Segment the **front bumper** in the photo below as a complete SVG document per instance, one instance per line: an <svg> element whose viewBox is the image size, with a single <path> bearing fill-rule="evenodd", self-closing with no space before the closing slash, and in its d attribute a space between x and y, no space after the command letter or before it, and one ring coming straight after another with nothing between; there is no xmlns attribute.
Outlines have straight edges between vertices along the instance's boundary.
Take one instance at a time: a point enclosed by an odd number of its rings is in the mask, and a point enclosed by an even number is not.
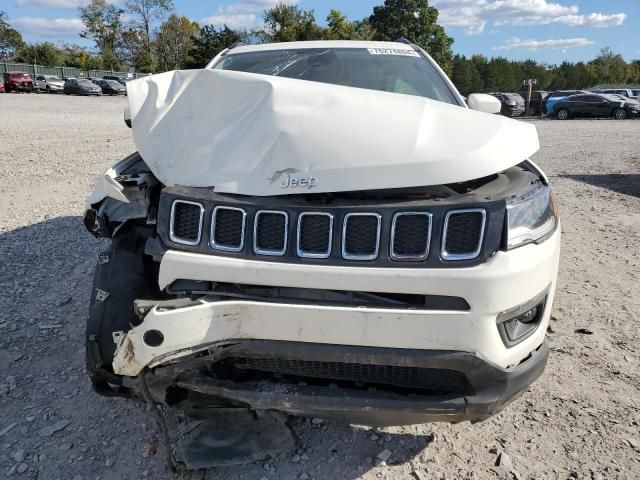
<svg viewBox="0 0 640 480"><path fill-rule="evenodd" d="M159 286L162 290L176 280L183 279L243 284L353 291L462 296L470 306L469 310L459 311L367 308L236 300L201 299L197 305L169 310L154 308L145 317L143 321L120 338L113 363L115 374L136 376L146 367L157 366L168 360L187 356L218 342L233 339L257 339L374 347L471 352L502 368L517 364L543 342L553 300L560 250L560 227L542 244L530 244L508 252L500 251L482 265L457 269L420 269L352 267L262 262L168 250L162 258L159 275ZM499 314L527 302L548 289L549 293L544 314L536 331L514 347L505 346L495 322ZM159 330L165 338L161 345L152 347L143 342L147 330Z"/></svg>
<svg viewBox="0 0 640 480"><path fill-rule="evenodd" d="M208 356L158 369L147 377L150 392L156 401L164 403L166 388L170 385L196 397L183 396L182 405L207 405L207 399L223 399L233 405L247 407L256 410L276 410L295 415L321 418L337 422L376 426L405 425L441 421L456 423L463 421L481 421L495 414L520 395L542 374L548 358L548 348L545 342L519 365L508 369L503 369L487 362L475 354L450 351L432 351L322 345L292 342L240 341L214 348ZM409 394L371 388L367 389L346 388L342 385L323 386L312 383L282 384L276 386L267 382L233 382L217 379L202 373L200 368L204 363L218 362L231 357L258 357L267 360L286 357L288 364L302 361L312 364L347 364L384 366L386 373L392 368L429 369L436 375L441 371L440 382L454 384L457 380L446 377L462 371L468 382L464 389L455 393L437 393L417 390Z"/></svg>

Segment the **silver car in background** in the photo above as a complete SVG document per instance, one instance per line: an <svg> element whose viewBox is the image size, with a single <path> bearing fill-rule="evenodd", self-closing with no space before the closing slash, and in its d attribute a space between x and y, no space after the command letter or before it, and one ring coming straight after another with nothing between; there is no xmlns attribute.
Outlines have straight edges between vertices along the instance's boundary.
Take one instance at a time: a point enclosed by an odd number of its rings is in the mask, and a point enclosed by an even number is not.
<svg viewBox="0 0 640 480"><path fill-rule="evenodd" d="M62 93L64 86L64 81L57 76L53 75L36 75L35 81L36 91L44 91L48 93Z"/></svg>

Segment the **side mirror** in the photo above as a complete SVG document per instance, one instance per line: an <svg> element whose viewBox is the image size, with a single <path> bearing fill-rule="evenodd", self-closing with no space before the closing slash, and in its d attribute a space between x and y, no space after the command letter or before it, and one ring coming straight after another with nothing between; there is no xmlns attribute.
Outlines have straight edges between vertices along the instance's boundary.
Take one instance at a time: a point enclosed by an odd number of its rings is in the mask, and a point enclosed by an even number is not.
<svg viewBox="0 0 640 480"><path fill-rule="evenodd" d="M496 98L490 95L486 94L481 94L476 93L469 95L467 102L469 108L486 113L494 114L501 112L501 102Z"/></svg>

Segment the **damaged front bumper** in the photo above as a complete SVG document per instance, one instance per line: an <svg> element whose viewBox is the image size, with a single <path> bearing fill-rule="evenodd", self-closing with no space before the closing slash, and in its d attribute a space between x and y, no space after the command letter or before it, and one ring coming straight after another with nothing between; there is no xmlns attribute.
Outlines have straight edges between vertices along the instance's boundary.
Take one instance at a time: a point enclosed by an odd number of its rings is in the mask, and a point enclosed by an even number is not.
<svg viewBox="0 0 640 480"><path fill-rule="evenodd" d="M463 294L469 308L433 309L402 309L224 299L211 295L178 303L151 302L140 312L141 322L131 328L114 334L113 377L106 380L124 391L140 397L140 382L144 376L155 401L169 405L203 408L210 405L281 411L337 421L379 426L420 423L430 421L481 421L493 415L521 393L542 373L549 352L543 340L552 304L558 260L560 236L559 229L541 245L532 244L507 252L499 252L484 264L468 268L440 270L390 269L298 265L230 259L167 250L163 255L158 274L160 289L181 278L227 282L323 287L362 291L382 290L450 296ZM505 343L497 323L498 315L528 302L537 292L546 292L546 301L535 331L515 344Z"/></svg>
<svg viewBox="0 0 640 480"><path fill-rule="evenodd" d="M496 413L526 390L543 372L548 356L548 348L545 342L519 365L508 369L498 367L482 359L476 354L452 351L434 351L310 344L294 342L260 341L246 340L215 346L207 356L187 360L155 370L146 377L152 395L157 402L167 402L167 390L184 405L198 404L201 409L207 403L206 399L222 399L236 406L260 410L276 410L292 414L320 418L338 422L375 426L387 426L442 421L448 422L481 421ZM235 382L214 377L203 372L203 367L233 359L253 359L253 363L273 370L277 368L273 359L287 358L285 368L294 369L299 373L319 372L323 368L331 368L335 376L345 378L366 368L369 374L390 377L395 374L407 379L427 378L431 388L451 391L447 394L413 388L411 393L372 388L365 389L347 388L337 379L337 384L325 386L308 382L292 384L277 384L261 381ZM376 365L377 373L372 371L371 365ZM131 383L135 390L136 380Z"/></svg>

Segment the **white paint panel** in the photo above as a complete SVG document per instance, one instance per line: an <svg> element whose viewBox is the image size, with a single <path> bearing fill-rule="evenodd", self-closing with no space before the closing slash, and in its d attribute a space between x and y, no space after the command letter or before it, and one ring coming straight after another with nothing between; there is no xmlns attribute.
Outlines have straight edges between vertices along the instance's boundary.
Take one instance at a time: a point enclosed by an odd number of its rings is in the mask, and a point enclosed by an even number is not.
<svg viewBox="0 0 640 480"><path fill-rule="evenodd" d="M535 125L420 97L240 72L213 70L192 70L168 72L127 82L134 140L142 157L159 180L166 185L181 185L197 187L215 187L216 192L263 196L310 192L327 192L406 187L452 183L474 179L498 172L523 161L539 149ZM313 180L282 189L281 184L288 176Z"/></svg>

